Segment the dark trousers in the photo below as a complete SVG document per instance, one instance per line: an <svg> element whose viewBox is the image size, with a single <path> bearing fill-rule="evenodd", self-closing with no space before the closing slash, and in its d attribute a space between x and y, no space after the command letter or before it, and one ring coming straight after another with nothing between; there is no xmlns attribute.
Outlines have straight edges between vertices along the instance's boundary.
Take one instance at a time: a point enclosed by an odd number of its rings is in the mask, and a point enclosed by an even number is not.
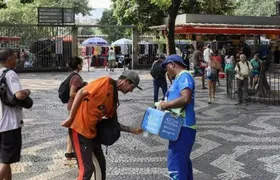
<svg viewBox="0 0 280 180"><path fill-rule="evenodd" d="M100 142L94 139L89 139L81 135L75 131L71 129L69 129L69 135L75 152L78 165L79 169L79 175L77 179L78 180L90 180L92 176L93 172L95 175L95 179L97 179L95 174L101 174L102 176L102 180L106 180L106 162ZM97 160L96 164L94 164L93 159L97 159Z"/></svg>
<svg viewBox="0 0 280 180"><path fill-rule="evenodd" d="M167 91L167 83L165 78L161 79L154 79L153 83L154 87L154 102L158 102L159 87L160 88L162 89L163 96L164 94L164 97Z"/></svg>
<svg viewBox="0 0 280 180"><path fill-rule="evenodd" d="M248 99L248 78L244 78L244 80L237 79L237 86L238 90L237 92L238 96L238 100L241 101L244 99L246 102Z"/></svg>

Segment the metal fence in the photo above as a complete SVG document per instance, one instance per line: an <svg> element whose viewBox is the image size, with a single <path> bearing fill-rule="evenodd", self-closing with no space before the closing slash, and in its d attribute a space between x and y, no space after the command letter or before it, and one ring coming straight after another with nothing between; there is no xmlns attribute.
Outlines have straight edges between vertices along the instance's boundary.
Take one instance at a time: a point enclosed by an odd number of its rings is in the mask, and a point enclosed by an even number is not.
<svg viewBox="0 0 280 180"><path fill-rule="evenodd" d="M280 105L280 72L274 71L268 71L264 72L261 72L260 77L259 75L259 80L255 87L254 86L252 77L249 77L249 89L248 91L249 101L255 103L262 103L274 105ZM237 92L238 90L237 85L237 81L235 77L235 73L232 71L227 71L226 74L227 79L226 80L227 95L229 98L237 100L238 99Z"/></svg>
<svg viewBox="0 0 280 180"><path fill-rule="evenodd" d="M18 60L18 64L17 71L32 70L53 70L57 69L60 70L66 67L66 62L72 55L71 28L72 27L49 26L23 25L0 25L0 47L8 47L14 49L17 53Z"/></svg>

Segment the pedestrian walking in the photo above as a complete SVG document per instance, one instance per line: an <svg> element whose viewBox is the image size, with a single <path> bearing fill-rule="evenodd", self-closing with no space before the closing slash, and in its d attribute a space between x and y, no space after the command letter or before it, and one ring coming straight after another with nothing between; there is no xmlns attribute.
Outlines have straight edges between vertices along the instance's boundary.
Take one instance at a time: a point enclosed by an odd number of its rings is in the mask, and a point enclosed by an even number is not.
<svg viewBox="0 0 280 180"><path fill-rule="evenodd" d="M213 50L211 48L210 44L208 44L207 43L206 48L203 52L203 54L205 62L208 62L210 59L210 55L213 54Z"/></svg>
<svg viewBox="0 0 280 180"><path fill-rule="evenodd" d="M108 60L109 68L111 72L114 72L114 68L116 64L116 57L115 52L113 48L114 47L111 47L107 54L108 56Z"/></svg>
<svg viewBox="0 0 280 180"><path fill-rule="evenodd" d="M152 65L152 67L150 73L153 78L154 96L154 103L157 102L158 102L159 88L161 88L164 97L167 91L167 88L166 73L161 67L161 64L165 58L165 55L163 54L161 54L158 60L155 61Z"/></svg>
<svg viewBox="0 0 280 180"><path fill-rule="evenodd" d="M202 46L198 45L196 50L193 52L193 56L194 72L194 76L199 77L201 77L202 87L202 89L207 89L205 85L205 71L206 63L204 61L202 51Z"/></svg>
<svg viewBox="0 0 280 180"><path fill-rule="evenodd" d="M8 106L3 100L1 96L0 111L1 111L0 116L0 180L9 180L13 179L12 176L11 164L21 161L20 160L22 144L22 134L23 118L22 107L18 106ZM5 98L23 102L28 99L29 95L31 93L29 89L23 89L17 75L13 70L17 65L17 58L16 53L14 50L7 48L2 48L0 51L0 74L6 78L7 93Z"/></svg>
<svg viewBox="0 0 280 180"><path fill-rule="evenodd" d="M206 76L208 80L208 104L211 104L213 99L214 102L215 100L216 88L217 76L217 72L220 68L221 70L221 64L213 58L213 55L211 54L207 63L206 74Z"/></svg>
<svg viewBox="0 0 280 180"><path fill-rule="evenodd" d="M62 122L61 125L65 127L69 127L69 134L75 151L79 169L79 175L77 179L90 180L93 174L101 174L102 180L106 180L106 163L103 151L101 147L101 142L99 138L97 138L98 134L98 130L97 125L103 121L112 121L113 125L121 131L137 134L142 134L142 128L131 128L118 123L117 119L118 91L122 91L123 95L133 91L136 87L140 89L138 85L140 81L138 74L133 71L126 71L116 80L114 80L109 77L102 77L89 83L89 84L77 92L68 119ZM98 161L93 163L93 156ZM102 120L102 116L109 119Z"/></svg>
<svg viewBox="0 0 280 180"><path fill-rule="evenodd" d="M183 125L180 132L178 139L175 141L169 141L168 152L168 168L170 179L189 180L193 180L193 175L192 162L190 156L195 139L196 133L196 123L194 107L195 89L195 82L192 76L189 72L185 70L187 65L186 65L181 57L177 55L170 55L164 60L162 64L162 68L166 70L168 74L173 81L171 86L167 94L167 102L160 102L159 107L164 110L171 110L175 108L182 108L182 112L181 116L183 120Z"/></svg>
<svg viewBox="0 0 280 180"><path fill-rule="evenodd" d="M256 86L259 80L259 78L261 67L261 63L259 57L259 56L257 53L252 60L251 59L250 63L252 66L253 67L250 78L250 87L255 89Z"/></svg>
<svg viewBox="0 0 280 180"><path fill-rule="evenodd" d="M216 50L213 57L214 60L220 63L221 67L220 69L217 69L217 81L219 86L220 86L219 73L222 69L222 59L220 55L219 56L219 52L220 51Z"/></svg>
<svg viewBox="0 0 280 180"><path fill-rule="evenodd" d="M77 57L72 57L74 58L70 58L68 62L68 67L71 69L72 73L70 74L71 78L69 80L69 100L67 103L67 109L70 114L70 112L71 108L75 97L77 93L77 91L83 87L85 83L82 78L79 74L83 67L83 61L81 58ZM68 134L67 141L67 146L65 156L68 159L75 158L75 156L72 145L69 135Z"/></svg>
<svg viewBox="0 0 280 180"><path fill-rule="evenodd" d="M236 64L235 69L236 73L237 85L238 90L237 91L238 97L238 101L236 105L240 105L243 101L246 107L248 104L248 78L250 75L253 68L251 64L247 61L246 60L246 56L243 54L241 54L240 57L240 61Z"/></svg>

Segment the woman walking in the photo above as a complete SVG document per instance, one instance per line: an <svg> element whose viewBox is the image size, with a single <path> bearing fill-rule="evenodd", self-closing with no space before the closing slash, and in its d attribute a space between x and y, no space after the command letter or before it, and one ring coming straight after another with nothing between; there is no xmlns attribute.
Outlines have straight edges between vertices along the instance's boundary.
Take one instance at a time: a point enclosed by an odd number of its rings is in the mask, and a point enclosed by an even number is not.
<svg viewBox="0 0 280 180"><path fill-rule="evenodd" d="M70 112L75 97L78 90L83 87L83 80L79 74L79 73L82 69L83 65L83 61L81 58L77 57L73 57L69 59L68 63L68 67L71 69L72 73L76 73L77 74L73 75L69 82L69 86L70 92L69 97L70 97L68 102L67 103L67 110ZM67 147L65 155L65 157L69 160L73 158L75 158L75 154L73 151L73 149L69 135L68 134L67 141Z"/></svg>
<svg viewBox="0 0 280 180"><path fill-rule="evenodd" d="M217 75L217 71L221 69L221 67L220 63L213 58L213 54L211 54L209 60L207 64L206 73L206 74L208 81L208 104L211 104L213 99L214 102L215 98L216 88Z"/></svg>
<svg viewBox="0 0 280 180"><path fill-rule="evenodd" d="M214 54L213 59L221 64L222 64L222 59L220 55L219 56L219 52L217 49ZM217 81L220 87L219 75L220 69L217 70L217 76L216 74L217 78Z"/></svg>

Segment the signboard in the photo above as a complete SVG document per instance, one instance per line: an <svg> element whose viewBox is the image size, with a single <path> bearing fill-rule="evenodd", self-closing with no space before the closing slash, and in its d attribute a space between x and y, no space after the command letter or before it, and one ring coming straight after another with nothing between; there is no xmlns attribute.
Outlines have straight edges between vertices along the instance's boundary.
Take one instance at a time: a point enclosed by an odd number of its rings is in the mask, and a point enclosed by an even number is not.
<svg viewBox="0 0 280 180"><path fill-rule="evenodd" d="M39 7L38 10L38 23L41 24L51 24L58 23L56 24L71 23L75 23L75 16L74 9L72 8L55 8L43 7Z"/></svg>

